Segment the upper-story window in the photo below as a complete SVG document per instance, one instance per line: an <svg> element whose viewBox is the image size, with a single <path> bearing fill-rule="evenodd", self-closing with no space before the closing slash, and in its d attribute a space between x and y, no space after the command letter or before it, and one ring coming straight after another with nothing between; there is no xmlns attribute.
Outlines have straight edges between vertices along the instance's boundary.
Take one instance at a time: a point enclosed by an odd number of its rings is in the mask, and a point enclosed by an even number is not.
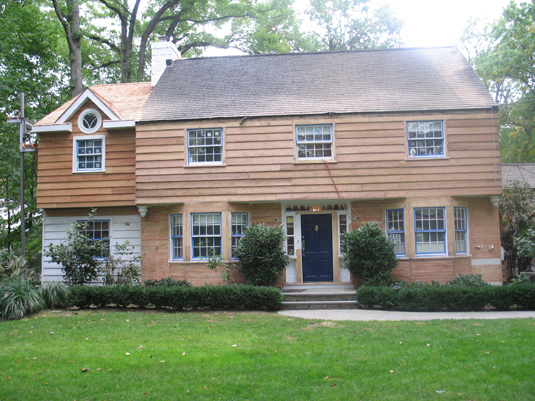
<svg viewBox="0 0 535 401"><path fill-rule="evenodd" d="M333 142L332 125L328 124L321 125L308 125L296 126L296 140L298 160L331 159L333 158Z"/></svg>
<svg viewBox="0 0 535 401"><path fill-rule="evenodd" d="M86 136L80 137L74 137L73 148L73 172L97 172L105 170L105 135L95 135L90 137Z"/></svg>
<svg viewBox="0 0 535 401"><path fill-rule="evenodd" d="M435 208L414 208L415 220L416 253L417 255L426 254L446 254L446 231L445 208L441 207Z"/></svg>
<svg viewBox="0 0 535 401"><path fill-rule="evenodd" d="M387 234L390 241L394 243L395 247L395 251L397 256L405 256L405 246L404 223L404 213L403 209L395 209L391 210L386 210L386 220Z"/></svg>
<svg viewBox="0 0 535 401"><path fill-rule="evenodd" d="M215 128L213 129L200 129L188 130L188 165L201 164L219 164L223 163L223 149L222 128Z"/></svg>
<svg viewBox="0 0 535 401"><path fill-rule="evenodd" d="M102 119L101 115L97 110L93 109L87 109L82 111L78 119L78 126L81 131L86 134L90 134L95 132L99 130L102 124Z"/></svg>
<svg viewBox="0 0 535 401"><path fill-rule="evenodd" d="M445 155L444 150L444 142L443 121L423 121L421 122L407 122L408 145L409 155L410 158L433 157L442 157Z"/></svg>

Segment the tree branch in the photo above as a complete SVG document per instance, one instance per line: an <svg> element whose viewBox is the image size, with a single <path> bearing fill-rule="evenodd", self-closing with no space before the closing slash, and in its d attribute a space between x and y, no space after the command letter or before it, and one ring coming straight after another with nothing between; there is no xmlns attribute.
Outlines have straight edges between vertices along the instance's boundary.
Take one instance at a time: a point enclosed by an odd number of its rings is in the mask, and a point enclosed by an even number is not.
<svg viewBox="0 0 535 401"><path fill-rule="evenodd" d="M100 43L108 45L110 48L111 49L118 53L120 53L120 49L113 43L109 40L95 35L87 35L87 38Z"/></svg>

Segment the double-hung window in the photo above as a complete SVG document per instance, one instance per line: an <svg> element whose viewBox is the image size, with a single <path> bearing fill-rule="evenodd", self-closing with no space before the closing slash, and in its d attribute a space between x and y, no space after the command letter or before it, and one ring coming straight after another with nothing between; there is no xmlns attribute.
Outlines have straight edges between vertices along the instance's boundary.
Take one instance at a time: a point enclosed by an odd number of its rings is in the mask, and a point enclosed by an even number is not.
<svg viewBox="0 0 535 401"><path fill-rule="evenodd" d="M223 149L222 128L215 128L213 129L196 129L188 130L188 165L203 164L223 164Z"/></svg>
<svg viewBox="0 0 535 401"><path fill-rule="evenodd" d="M345 255L346 251L346 247L342 242L341 238L342 234L348 232L348 221L350 220L347 215L348 214L342 213L344 214L338 214L338 234L339 252L339 256L341 256Z"/></svg>
<svg viewBox="0 0 535 401"><path fill-rule="evenodd" d="M467 209L463 207L455 207L454 210L455 236L456 254L467 254Z"/></svg>
<svg viewBox="0 0 535 401"><path fill-rule="evenodd" d="M386 220L387 234L390 241L394 243L395 247L395 251L397 256L405 256L405 246L404 223L404 214L403 209L395 209L391 210L386 210Z"/></svg>
<svg viewBox="0 0 535 401"><path fill-rule="evenodd" d="M87 236L89 241L98 241L106 238L106 241L103 241L100 253L96 258L105 258L109 256L109 249L110 245L109 240L110 231L109 226L110 223L109 220L92 220L88 221L77 221L80 223L85 223L85 227L80 231Z"/></svg>
<svg viewBox="0 0 535 401"><path fill-rule="evenodd" d="M445 155L444 150L444 142L443 121L425 121L421 122L408 122L407 126L409 158L430 157L442 157Z"/></svg>
<svg viewBox="0 0 535 401"><path fill-rule="evenodd" d="M213 256L221 255L221 213L205 213L201 214L191 214L192 224L192 259L198 259Z"/></svg>
<svg viewBox="0 0 535 401"><path fill-rule="evenodd" d="M436 208L414 208L415 221L416 253L417 255L428 254L446 254L446 231L445 208L440 207Z"/></svg>
<svg viewBox="0 0 535 401"><path fill-rule="evenodd" d="M95 135L90 137L85 136L83 137L74 137L73 150L74 155L73 160L73 172L96 172L105 170L105 135Z"/></svg>
<svg viewBox="0 0 535 401"><path fill-rule="evenodd" d="M171 245L172 259L178 260L183 258L183 233L182 214L176 214L171 216Z"/></svg>
<svg viewBox="0 0 535 401"><path fill-rule="evenodd" d="M231 213L231 238L232 258L236 258L235 257L234 253L237 247L240 240L245 234L245 229L248 224L248 213Z"/></svg>
<svg viewBox="0 0 535 401"><path fill-rule="evenodd" d="M332 125L328 124L321 125L310 125L296 126L296 140L298 160L331 159L333 158L333 142Z"/></svg>
<svg viewBox="0 0 535 401"><path fill-rule="evenodd" d="M292 256L296 255L295 254L295 226L294 219L295 221L295 216L286 216L286 254Z"/></svg>

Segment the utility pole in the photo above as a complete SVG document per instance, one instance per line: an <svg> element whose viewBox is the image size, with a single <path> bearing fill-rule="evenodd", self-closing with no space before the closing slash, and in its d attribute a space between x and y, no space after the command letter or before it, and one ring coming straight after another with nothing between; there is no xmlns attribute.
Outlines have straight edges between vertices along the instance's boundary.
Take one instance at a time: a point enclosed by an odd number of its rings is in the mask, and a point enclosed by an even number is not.
<svg viewBox="0 0 535 401"><path fill-rule="evenodd" d="M19 137L20 163L20 198L21 220L21 257L25 259L25 248L26 244L25 237L25 201L24 178L24 154L27 152L36 152L35 146L32 141L28 132L32 130L33 126L29 121L26 121L25 114L25 104L24 93L21 93L20 104L20 117L17 119L9 119L7 123L15 124L19 124Z"/></svg>

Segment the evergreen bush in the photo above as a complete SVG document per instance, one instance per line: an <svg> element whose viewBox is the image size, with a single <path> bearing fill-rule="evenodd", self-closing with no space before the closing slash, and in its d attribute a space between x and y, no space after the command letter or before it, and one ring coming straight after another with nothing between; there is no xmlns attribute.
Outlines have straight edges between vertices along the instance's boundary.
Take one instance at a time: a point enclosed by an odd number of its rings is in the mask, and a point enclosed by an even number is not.
<svg viewBox="0 0 535 401"><path fill-rule="evenodd" d="M253 224L245 229L245 234L240 240L234 254L238 259L237 269L243 276L248 284L259 286L270 286L275 285L278 281L289 261L289 259L284 250L284 243L285 235L282 226L270 227L263 224Z"/></svg>
<svg viewBox="0 0 535 401"><path fill-rule="evenodd" d="M391 282L391 272L397 266L398 260L396 256L394 243L389 241L386 235L376 222L370 222L363 225L358 229L342 234L341 241L346 250L343 267L349 270L351 273L360 277L364 285L378 286Z"/></svg>

